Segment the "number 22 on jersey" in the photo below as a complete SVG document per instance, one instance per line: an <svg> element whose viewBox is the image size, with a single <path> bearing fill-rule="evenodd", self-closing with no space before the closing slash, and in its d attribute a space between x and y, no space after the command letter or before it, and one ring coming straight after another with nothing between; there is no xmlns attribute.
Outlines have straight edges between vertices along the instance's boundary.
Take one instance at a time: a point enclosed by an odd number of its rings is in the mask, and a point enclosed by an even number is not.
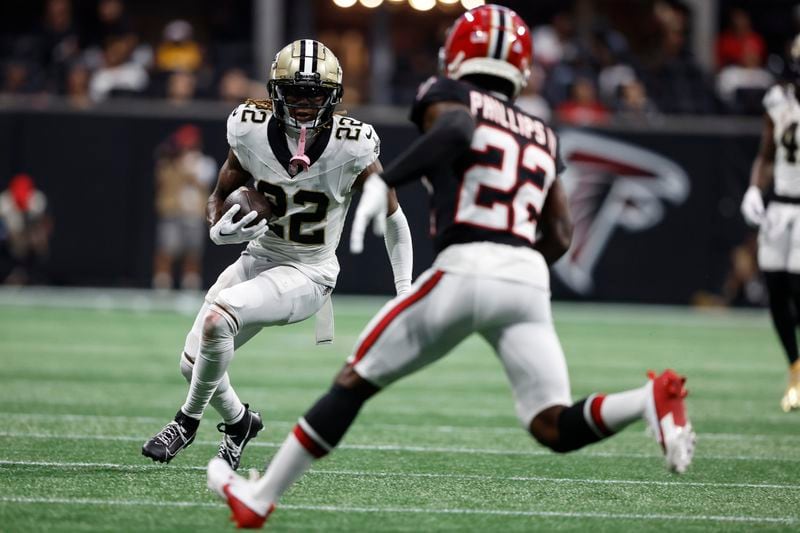
<svg viewBox="0 0 800 533"><path fill-rule="evenodd" d="M513 134L483 123L474 132L471 148L478 162L466 169L458 198L455 219L456 223L471 225L486 229L507 232L533 243L536 238L536 223L545 201L547 191L556 177L555 161L546 150L531 142L521 146ZM481 162L483 154L489 154L490 150L500 151L501 161L499 165ZM482 201L481 196L484 190L501 192L502 200Z"/></svg>

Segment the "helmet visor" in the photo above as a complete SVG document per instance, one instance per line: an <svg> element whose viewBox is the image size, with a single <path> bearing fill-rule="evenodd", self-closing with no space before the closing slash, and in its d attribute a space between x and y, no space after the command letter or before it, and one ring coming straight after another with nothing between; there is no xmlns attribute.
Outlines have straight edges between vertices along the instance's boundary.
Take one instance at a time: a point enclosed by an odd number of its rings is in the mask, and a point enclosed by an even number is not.
<svg viewBox="0 0 800 533"><path fill-rule="evenodd" d="M274 84L274 91L273 98L280 103L281 112L279 117L289 125L295 127L304 126L314 128L318 127L328 120L334 106L338 103L335 89L318 83L310 82L278 82Z"/></svg>

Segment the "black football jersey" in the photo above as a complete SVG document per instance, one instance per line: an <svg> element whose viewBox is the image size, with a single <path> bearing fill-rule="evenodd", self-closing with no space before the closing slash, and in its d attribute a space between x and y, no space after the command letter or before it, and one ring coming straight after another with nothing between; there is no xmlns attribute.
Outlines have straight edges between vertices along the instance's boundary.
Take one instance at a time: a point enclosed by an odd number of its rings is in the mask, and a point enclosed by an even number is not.
<svg viewBox="0 0 800 533"><path fill-rule="evenodd" d="M426 177L432 187L431 220L437 253L452 244L482 241L489 241L518 246L532 246L536 239L536 227L549 187L564 168L559 156L557 135L544 122L496 96L467 82L440 77L430 79L421 86L411 112L411 119L421 130L425 111L428 105L445 101L461 102L471 109L476 125L470 149L452 161L427 171Z"/></svg>

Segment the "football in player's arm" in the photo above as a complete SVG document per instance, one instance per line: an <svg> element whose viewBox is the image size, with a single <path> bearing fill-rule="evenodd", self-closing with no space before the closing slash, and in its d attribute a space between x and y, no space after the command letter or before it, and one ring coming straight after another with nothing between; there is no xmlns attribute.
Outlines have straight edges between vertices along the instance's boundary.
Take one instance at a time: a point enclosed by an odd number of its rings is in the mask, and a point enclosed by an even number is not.
<svg viewBox="0 0 800 533"><path fill-rule="evenodd" d="M800 123L800 106L797 95L800 88L800 34L793 41L790 57L795 80L772 87L764 97L765 112L759 149L752 166L749 186L743 198L741 211L748 224L759 228L758 245L758 262L766 283L772 320L789 364L788 384L779 404L785 412L800 408L800 360L798 356L797 332L800 327L800 166L798 162L800 143L797 130ZM769 205L765 208L763 195L771 184L775 186Z"/></svg>
<svg viewBox="0 0 800 533"><path fill-rule="evenodd" d="M227 119L227 134L230 150L206 207L211 239L217 244L249 243L237 261L224 270L209 291L187 337L180 359L181 372L190 384L186 399L172 421L143 445L142 454L159 462L168 462L193 441L202 416L209 402L224 419L217 427L223 434L217 457L234 470L239 466L245 445L263 428L262 416L240 400L226 372L236 350L266 326L285 325L317 316L317 343L331 342L333 325L330 297L340 269L335 255L352 195L363 186L368 176L382 171L379 160L380 140L371 125L333 113L342 96L342 71L334 54L318 41L302 40L291 43L277 54L271 70L268 101L249 101L236 108ZM409 227L393 191L385 191L385 240L398 295L409 291L412 272L412 248ZM272 205L271 217L250 225L259 214L254 210L234 221L240 206L235 204L223 213L224 201L231 193L252 180Z"/></svg>
<svg viewBox="0 0 800 533"><path fill-rule="evenodd" d="M516 13L505 7L485 5L462 15L450 30L443 51L445 74L422 86L410 116L423 134L382 172L369 177L362 201L373 209L361 213L367 220L383 211L387 189L425 177L430 184L434 242L437 253L433 266L418 277L409 294L387 303L364 329L353 351L329 390L305 413L271 461L262 478L250 481L232 472L227 463L213 458L208 467L208 486L226 500L239 527L260 527L288 488L318 459L332 451L339 443L366 401L391 384L439 359L473 333L482 336L496 353L508 375L519 420L535 440L557 452L569 452L612 436L636 420L646 419L664 453L669 470L685 472L693 456L695 435L685 409L684 379L669 369L633 390L610 394L593 394L574 403L571 397L566 362L552 321L548 266L568 249L572 230L565 196L557 175L563 170L556 133L541 120L512 105L528 77L532 52L530 30Z"/></svg>

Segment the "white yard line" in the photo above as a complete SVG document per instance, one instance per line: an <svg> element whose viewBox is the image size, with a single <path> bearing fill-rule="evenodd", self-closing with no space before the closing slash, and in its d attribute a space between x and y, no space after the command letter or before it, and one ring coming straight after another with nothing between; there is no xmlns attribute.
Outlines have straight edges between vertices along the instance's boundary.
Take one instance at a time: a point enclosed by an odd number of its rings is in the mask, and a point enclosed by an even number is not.
<svg viewBox="0 0 800 533"><path fill-rule="evenodd" d="M743 329L769 329L767 309L697 309L686 306L665 306L655 305L555 302L554 315L556 323L627 325L698 328L713 327ZM28 287L23 289L0 287L0 307L31 307L88 309L104 311L119 310L147 313L158 311L174 312L193 315L202 303L203 293L181 291L164 294L148 290L103 288ZM337 316L361 316L374 314L390 298L379 296L370 297L341 295L336 294L334 298Z"/></svg>
<svg viewBox="0 0 800 533"><path fill-rule="evenodd" d="M800 490L800 485L761 483L742 483L639 480L570 478L539 476L492 476L473 474L426 473L404 472L382 472L314 469L309 471L310 475L407 478L496 481L536 482L611 485L629 485L671 487L697 487L730 489L734 488L755 489ZM154 464L131 464L88 462L63 462L8 460L0 460L0 466L25 466L61 469L90 468L141 471L165 469L173 470L206 471L206 466L193 466L173 465L168 467Z"/></svg>
<svg viewBox="0 0 800 533"><path fill-rule="evenodd" d="M281 509L346 513L398 513L421 514L477 515L560 518L619 520L641 520L736 523L760 523L793 525L800 522L796 517L770 517L699 515L582 512L507 510L495 509L438 509L407 507L357 507L298 505L281 505ZM75 505L174 507L204 507L223 508L224 504L215 504L207 502L135 500L114 500L75 498L40 498L6 497L0 496L0 502L22 504L52 504Z"/></svg>
<svg viewBox="0 0 800 533"><path fill-rule="evenodd" d="M164 419L156 417L112 415L55 414L7 412L0 411L0 418L7 421L14 419L24 422L32 419L57 422L109 421L128 422L159 425L164 423ZM392 430L397 430L402 432L415 431L445 433L452 433L456 434L460 432L494 434L510 434L519 435L525 432L521 427L464 426L442 425L364 423L359 426L363 429L370 428ZM727 433L698 433L698 438L702 441L716 440L721 441L768 441L772 442L784 440L794 444L798 441L797 436L793 434L749 434ZM294 427L296 420L269 420L269 426L287 427L287 431ZM633 431L625 435L639 437L648 440L653 438L643 432ZM787 419L781 416L782 421Z"/></svg>
<svg viewBox="0 0 800 533"><path fill-rule="evenodd" d="M453 447L395 445L381 445L377 444L369 445L345 444L337 448L344 450L382 451L392 451L412 453L437 453L483 455L512 456L550 456L557 457L552 452L542 449L518 450L508 450L485 448ZM143 436L84 435L68 434L54 434L23 432L0 432L0 437L19 438L54 439L101 441L142 442ZM696 456L696 460L748 461L797 462L797 456L789 457L735 455L718 455L702 454ZM616 458L641 459L654 459L660 457L655 453L607 452L580 451L573 455L577 457ZM249 447L278 448L283 442L260 442L250 442ZM194 440L195 444L213 446L218 446L219 441L202 441Z"/></svg>

